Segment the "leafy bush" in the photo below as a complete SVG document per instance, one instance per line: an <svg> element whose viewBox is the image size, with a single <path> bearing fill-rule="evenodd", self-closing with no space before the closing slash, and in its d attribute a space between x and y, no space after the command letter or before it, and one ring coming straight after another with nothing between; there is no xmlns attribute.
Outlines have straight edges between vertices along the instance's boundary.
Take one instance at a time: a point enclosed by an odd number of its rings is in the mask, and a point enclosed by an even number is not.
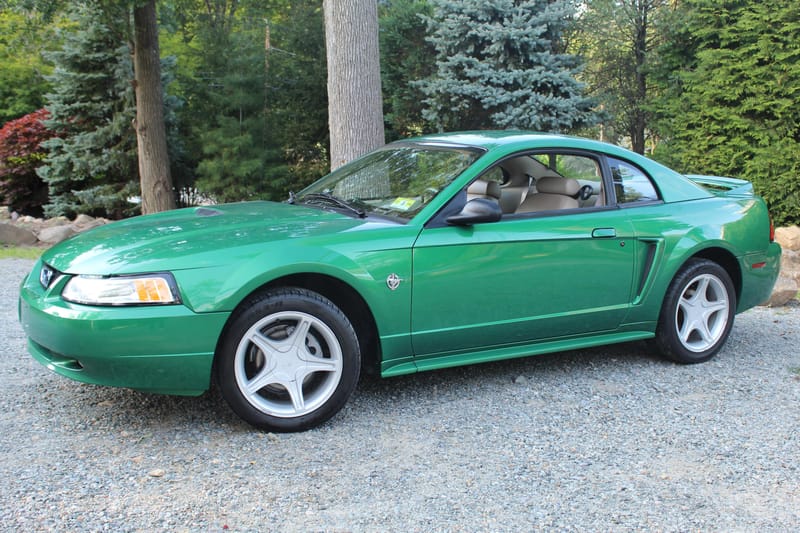
<svg viewBox="0 0 800 533"><path fill-rule="evenodd" d="M6 123L0 131L0 203L21 214L37 216L43 215L43 206L48 200L48 186L36 173L36 168L40 166L46 155L45 149L40 144L53 137L54 133L46 128L43 121L49 118L48 110L42 109Z"/></svg>

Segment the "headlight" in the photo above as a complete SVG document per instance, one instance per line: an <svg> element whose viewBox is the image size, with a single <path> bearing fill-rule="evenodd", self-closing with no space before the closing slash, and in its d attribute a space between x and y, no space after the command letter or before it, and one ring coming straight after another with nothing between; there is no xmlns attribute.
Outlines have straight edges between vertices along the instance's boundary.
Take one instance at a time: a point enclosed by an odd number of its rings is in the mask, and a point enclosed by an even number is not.
<svg viewBox="0 0 800 533"><path fill-rule="evenodd" d="M158 273L144 275L104 277L98 276L76 276L69 280L62 292L62 298L67 301L75 303L91 305L112 306L173 304L180 303L176 282L170 273Z"/></svg>

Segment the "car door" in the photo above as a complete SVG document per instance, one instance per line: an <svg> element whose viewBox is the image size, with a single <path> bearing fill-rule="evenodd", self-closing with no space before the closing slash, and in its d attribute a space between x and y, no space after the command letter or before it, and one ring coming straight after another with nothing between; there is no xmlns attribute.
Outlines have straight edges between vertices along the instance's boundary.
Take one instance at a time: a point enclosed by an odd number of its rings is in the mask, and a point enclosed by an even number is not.
<svg viewBox="0 0 800 533"><path fill-rule="evenodd" d="M567 336L614 330L626 315L632 294L635 246L632 227L622 210L602 202L596 207L508 215L498 222L477 224L465 227L448 225L424 228L413 248L412 342L418 358L505 346L526 344Z"/></svg>

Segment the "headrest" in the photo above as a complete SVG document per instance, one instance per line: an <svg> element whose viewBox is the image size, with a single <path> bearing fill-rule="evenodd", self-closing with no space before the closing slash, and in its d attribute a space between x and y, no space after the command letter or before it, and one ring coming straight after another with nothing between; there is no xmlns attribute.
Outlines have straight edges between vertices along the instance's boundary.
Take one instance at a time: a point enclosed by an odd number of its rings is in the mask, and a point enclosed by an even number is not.
<svg viewBox="0 0 800 533"><path fill-rule="evenodd" d="M539 179L536 183L536 190L540 193L565 195L572 197L576 196L581 187L579 183L576 179L546 176Z"/></svg>
<svg viewBox="0 0 800 533"><path fill-rule="evenodd" d="M488 181L479 179L468 186L467 191L468 195L474 195L491 197L497 199L501 198L501 188L498 182L492 181Z"/></svg>

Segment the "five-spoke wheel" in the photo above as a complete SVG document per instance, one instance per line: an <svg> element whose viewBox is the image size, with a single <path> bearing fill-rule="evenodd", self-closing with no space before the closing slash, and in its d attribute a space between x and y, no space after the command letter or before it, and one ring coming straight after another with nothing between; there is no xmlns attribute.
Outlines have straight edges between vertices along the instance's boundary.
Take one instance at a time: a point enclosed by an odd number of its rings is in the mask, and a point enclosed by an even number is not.
<svg viewBox="0 0 800 533"><path fill-rule="evenodd" d="M276 431L299 431L321 424L341 409L357 383L360 365L360 355L357 337L347 317L333 303L316 293L302 289L283 289L251 298L233 317L218 354L217 377L223 396L237 414L255 426Z"/></svg>
<svg viewBox="0 0 800 533"><path fill-rule="evenodd" d="M698 363L708 360L718 352L727 338L734 320L736 296L731 279L725 270L715 263L707 260L696 259L690 261L680 270L671 283L664 300L656 334L656 342L662 354L669 359L682 363Z"/></svg>

